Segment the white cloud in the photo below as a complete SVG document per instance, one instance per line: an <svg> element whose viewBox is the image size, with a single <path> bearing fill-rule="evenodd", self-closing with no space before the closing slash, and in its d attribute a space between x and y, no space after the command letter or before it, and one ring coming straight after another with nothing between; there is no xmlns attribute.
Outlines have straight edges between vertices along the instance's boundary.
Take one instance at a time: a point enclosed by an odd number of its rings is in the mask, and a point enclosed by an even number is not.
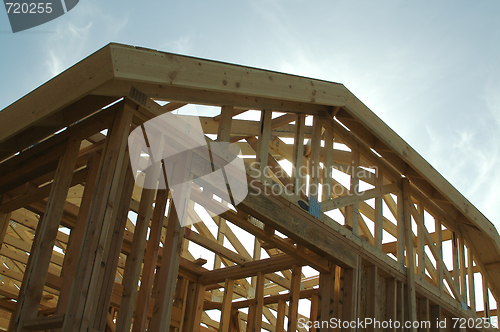
<svg viewBox="0 0 500 332"><path fill-rule="evenodd" d="M112 14L104 14L100 4L92 1L81 1L75 8L57 20L56 30L55 34L50 35L45 42L44 47L46 51L46 59L44 62L47 67L47 71L51 78L55 76L98 49L108 43L123 29L128 25L128 15L118 17Z"/></svg>
<svg viewBox="0 0 500 332"><path fill-rule="evenodd" d="M173 41L167 42L161 45L160 50L168 50L174 53L183 54L187 54L185 55L191 54L193 50L193 46L192 37L190 36L183 36Z"/></svg>
<svg viewBox="0 0 500 332"><path fill-rule="evenodd" d="M80 55L85 48L92 25L92 20L85 25L79 26L70 22L61 24L57 26L56 34L52 36L47 43L48 54L48 58L45 62L48 67L48 70L51 77L55 76L70 66L75 62L75 57L80 57Z"/></svg>

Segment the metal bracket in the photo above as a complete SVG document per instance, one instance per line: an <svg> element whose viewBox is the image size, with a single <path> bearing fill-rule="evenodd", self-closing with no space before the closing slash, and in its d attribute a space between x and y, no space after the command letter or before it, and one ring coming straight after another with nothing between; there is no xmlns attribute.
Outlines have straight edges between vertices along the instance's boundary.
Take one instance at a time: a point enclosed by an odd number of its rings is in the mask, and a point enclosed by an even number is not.
<svg viewBox="0 0 500 332"><path fill-rule="evenodd" d="M309 213L319 219L320 218L321 210L321 203L315 198L311 196L310 198L309 196Z"/></svg>

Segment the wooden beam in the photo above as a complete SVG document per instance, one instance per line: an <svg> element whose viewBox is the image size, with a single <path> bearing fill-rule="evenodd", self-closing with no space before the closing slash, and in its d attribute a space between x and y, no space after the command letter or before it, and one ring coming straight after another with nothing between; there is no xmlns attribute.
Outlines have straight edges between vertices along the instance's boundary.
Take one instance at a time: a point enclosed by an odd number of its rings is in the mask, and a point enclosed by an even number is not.
<svg viewBox="0 0 500 332"><path fill-rule="evenodd" d="M186 229L185 234L185 238L223 257L242 266L243 266L250 261L246 259L234 252L214 241L210 240L203 236L191 231L190 229Z"/></svg>
<svg viewBox="0 0 500 332"><path fill-rule="evenodd" d="M11 215L10 211L9 213L4 212L0 212L0 248L2 247L4 240L4 238L10 223L12 213Z"/></svg>
<svg viewBox="0 0 500 332"><path fill-rule="evenodd" d="M484 317L485 317L490 321L491 314L490 313L490 303L488 289L488 285L487 278L483 275L482 281L483 280L482 286L483 299Z"/></svg>
<svg viewBox="0 0 500 332"><path fill-rule="evenodd" d="M418 242L417 246L418 260L418 267L417 272L421 279L425 280L425 263L426 265L425 241L426 237L425 236L426 230L424 216L424 208L422 202L418 206L418 212L413 214L415 218L417 224L418 232L417 231L418 237L417 236ZM411 207L414 212L414 206L412 203Z"/></svg>
<svg viewBox="0 0 500 332"><path fill-rule="evenodd" d="M103 285L102 277L106 270L106 258L104 254L109 246L107 234L115 227L111 223L110 217L113 210L113 203L117 198L117 192L119 187L120 175L123 170L123 165L132 116L132 110L125 104L123 108L116 111L114 120L107 137L99 169L98 184L94 190L91 207L87 220L84 238L82 242L83 249L80 253L77 264L78 268L75 275L70 295L71 299L67 309L63 329L84 329L98 322L90 321L90 316L101 319L102 310L106 310L109 308L98 308L96 304L99 300L100 290ZM84 312L87 319L82 319ZM94 236L100 234L99 238Z"/></svg>
<svg viewBox="0 0 500 332"><path fill-rule="evenodd" d="M47 317L41 317L29 320L24 323L23 326L24 329L30 331L50 330L55 329L61 327L64 319L64 314L59 315L54 315Z"/></svg>
<svg viewBox="0 0 500 332"><path fill-rule="evenodd" d="M309 321L311 321L313 322L318 320L318 306L319 298L317 294L313 294L315 295L312 295L310 301L311 301L310 310ZM317 331L315 327L314 326L310 328L310 332L315 332Z"/></svg>
<svg viewBox="0 0 500 332"><path fill-rule="evenodd" d="M375 209L374 232L374 237L375 245L378 249L382 249L383 235L383 200L384 194L379 196L375 197ZM383 177L384 179L383 173L380 169L376 169L376 173L375 174L376 178L375 182L375 188L383 188Z"/></svg>
<svg viewBox="0 0 500 332"><path fill-rule="evenodd" d="M298 196L305 196L305 190L306 180L305 173L303 169L304 155L304 142L305 120L305 114L297 114L295 130L294 139L294 143L292 165L292 177L294 185L294 193Z"/></svg>
<svg viewBox="0 0 500 332"><path fill-rule="evenodd" d="M387 295L386 313L387 315L386 319L388 321L397 322L397 309L398 305L397 288L398 284L397 279L393 278L389 278L386 283ZM388 327L387 332L395 332L396 330L393 323L392 327Z"/></svg>
<svg viewBox="0 0 500 332"><path fill-rule="evenodd" d="M204 296L205 298L205 286L198 283L190 283L188 292L186 308L186 312L184 318L184 325L183 332L196 332L200 331L200 326L202 319ZM168 324L165 325L166 329L160 331L164 331L168 330L170 322L170 317L168 317ZM171 302L169 302L169 306L171 307ZM151 330L151 324L150 327Z"/></svg>
<svg viewBox="0 0 500 332"><path fill-rule="evenodd" d="M170 212L167 228L167 235L164 242L162 262L159 272L157 272L157 288L155 293L155 297L153 315L150 322L149 329L156 331L164 331L169 329L172 312L172 303L178 274L181 246L184 230L181 230L180 223L177 216L176 207L172 205ZM200 285L199 288L205 288ZM200 328L198 323L197 328Z"/></svg>
<svg viewBox="0 0 500 332"><path fill-rule="evenodd" d="M350 191L351 195L357 196L359 192L359 181L358 172L360 163L360 159L359 146L351 146L351 160L352 166L350 185ZM351 205L347 206L345 218L345 224L351 227L353 234L358 235L358 231L359 207L359 203L356 202Z"/></svg>
<svg viewBox="0 0 500 332"><path fill-rule="evenodd" d="M152 290L158 258L159 247L163 227L168 195L168 190L164 189L157 192L151 225L151 229L144 257L144 266L142 270L140 290L137 296L137 302L134 317L133 332L142 332L146 330L148 313L150 305Z"/></svg>
<svg viewBox="0 0 500 332"><path fill-rule="evenodd" d="M467 297L468 299L467 289L466 272L467 274L465 263L466 258L465 251L465 244L464 237L460 236L458 240L459 240L459 252L460 274L460 290L464 305L467 306L468 304Z"/></svg>
<svg viewBox="0 0 500 332"><path fill-rule="evenodd" d="M441 306L439 305L435 305L430 307L431 328L430 329L431 332L439 332L443 330L439 324L443 320Z"/></svg>
<svg viewBox="0 0 500 332"><path fill-rule="evenodd" d="M408 319L413 322L416 321L416 310L415 277L415 270L413 250L414 250L413 241L413 236L411 218L411 205L412 203L410 195L410 184L408 179L403 179L403 188L404 208L403 206L406 250L407 266L406 265L408 308ZM411 327L409 332L416 332L416 328Z"/></svg>
<svg viewBox="0 0 500 332"><path fill-rule="evenodd" d="M263 305L266 306L273 304L279 303L280 300L288 301L291 295L289 291L288 293L272 295L263 297ZM308 288L310 289L301 290L299 293L299 299L306 299L310 298L314 295L319 295L319 289L315 288ZM252 306L255 302L253 298L246 300L236 301L232 303L232 308L240 309L245 308ZM204 308L205 310L220 309L222 308L222 302L213 302L205 301Z"/></svg>
<svg viewBox="0 0 500 332"><path fill-rule="evenodd" d="M444 270L445 268L443 260L443 250L442 248L443 236L441 220L439 218L435 218L435 232L437 235L436 247L438 250L438 258L436 263L438 272L438 281L437 279L438 285L439 293L442 294L444 290Z"/></svg>
<svg viewBox="0 0 500 332"><path fill-rule="evenodd" d="M429 299L425 297L419 299L419 321L422 322L429 322L431 317L430 313L429 300ZM425 332L429 332L431 328L426 325L421 324L419 332L420 331Z"/></svg>
<svg viewBox="0 0 500 332"><path fill-rule="evenodd" d="M397 304L398 302L397 309L397 320L400 324L400 326L404 326L404 322L408 319L405 318L409 315L408 314L404 312L408 311L405 299L406 298L405 293L405 288L406 288L404 283L398 281L397 284Z"/></svg>
<svg viewBox="0 0 500 332"><path fill-rule="evenodd" d="M351 322L356 321L358 314L358 279L360 271L357 269L346 269L344 273L344 297L342 309L342 320ZM345 329L343 325L341 331L349 332L347 331L353 332L357 329L351 326Z"/></svg>
<svg viewBox="0 0 500 332"><path fill-rule="evenodd" d="M37 228L37 234L34 241L25 273L16 311L11 319L11 324L10 329L13 331L22 331L25 322L36 318L41 296L44 288L50 262L51 255L62 215L67 195L74 169L80 146L80 139L72 138L67 143L65 151L59 162L54 181L54 186L50 193L47 210L42 220Z"/></svg>
<svg viewBox="0 0 500 332"><path fill-rule="evenodd" d="M261 331L262 321L264 293L264 287L265 277L264 272L259 271L257 274L257 280L255 294L254 303L250 306L247 322L247 332L252 332Z"/></svg>
<svg viewBox="0 0 500 332"><path fill-rule="evenodd" d="M368 189L368 190L356 193L350 193L346 196L341 196L321 203L321 210L325 211L342 208L343 207L361 202L369 199L376 198L381 198L381 196L394 192L398 192L397 183L392 183L378 188Z"/></svg>
<svg viewBox="0 0 500 332"><path fill-rule="evenodd" d="M331 273L320 273L319 284L319 293L318 295L319 303L317 319L322 322L325 321L329 321L330 317L330 304L334 299L331 298L333 287L334 289L334 283L335 281Z"/></svg>
<svg viewBox="0 0 500 332"><path fill-rule="evenodd" d="M266 173L268 162L268 157L269 145L271 137L271 132L272 110L262 110L261 113L261 126L260 128L256 153L256 162L259 168L260 174L261 175L260 180L263 183L269 183L269 177Z"/></svg>
<svg viewBox="0 0 500 332"><path fill-rule="evenodd" d="M311 199L318 203L319 199L320 179L321 168L320 164L321 134L322 136L322 122L320 116L313 116L313 134L311 140L311 154L308 161L309 165L309 176L310 174L309 183L309 204L311 209L312 204Z"/></svg>
<svg viewBox="0 0 500 332"><path fill-rule="evenodd" d="M341 319L340 318L341 290L343 289L344 285L344 270L339 266L335 266L334 273L333 297L333 310L331 314L330 313L330 318L332 317ZM332 308L332 299L331 297L330 305Z"/></svg>
<svg viewBox="0 0 500 332"><path fill-rule="evenodd" d="M334 259L336 264L346 267L354 265L355 254L336 241L331 241L327 226L323 227L324 224L296 205L282 206L278 197L261 195L255 195L256 191L249 187L249 194L243 202L239 206L240 209L254 216L266 224L295 240L309 246L310 250L318 253L318 249L328 254L329 259ZM255 184L259 189L258 184Z"/></svg>
<svg viewBox="0 0 500 332"><path fill-rule="evenodd" d="M434 190L438 193L444 195L460 213L464 215L468 221L474 224L489 238L495 243L494 250L495 254L499 256L500 238L492 223L487 220L484 216L447 181L433 168L414 150L395 133L390 129L363 104L351 93L349 93L346 110L367 129L382 141L386 143L391 150L406 163L428 182L433 184Z"/></svg>
<svg viewBox="0 0 500 332"><path fill-rule="evenodd" d="M473 254L471 249L469 245L468 248L467 252L468 266L468 283L469 291L470 307L473 312L476 312L476 307L475 290L474 275L474 271L473 266L474 268Z"/></svg>
<svg viewBox="0 0 500 332"><path fill-rule="evenodd" d="M230 328L230 322L232 314L231 306L233 297L233 293L234 281L233 279L226 278L223 298L223 302L221 312L220 324L219 331L222 332L229 332Z"/></svg>
<svg viewBox="0 0 500 332"><path fill-rule="evenodd" d="M296 331L298 326L298 305L300 289L301 275L301 265L294 265L292 268L292 274L290 294L289 302L288 323L288 327L287 331Z"/></svg>
<svg viewBox="0 0 500 332"><path fill-rule="evenodd" d="M340 84L333 83L274 72L234 65L151 50L139 50L126 45L111 44L112 59L116 60L113 64L119 70L114 71L115 77L125 81L155 82L154 86L185 87L195 91L213 91L215 95L226 94L254 96L246 99L258 99L262 97L276 98L275 91L280 91L280 100L287 100L296 101L302 104L314 104L320 106L323 102L335 100L342 106L345 102L346 89ZM200 68L206 75L201 76L196 74L200 72ZM143 91L150 95L156 95L151 91ZM179 65L184 69L179 71Z"/></svg>
<svg viewBox="0 0 500 332"><path fill-rule="evenodd" d="M59 314L65 313L69 300L72 282L76 271L76 265L81 244L83 240L84 232L91 202L92 202L92 196L95 186L95 182L99 170L100 154L93 153L89 159L88 164L88 170L85 187L80 205L80 208L75 227L70 233L68 245L65 255L64 265L61 274L63 278L56 312Z"/></svg>
<svg viewBox="0 0 500 332"><path fill-rule="evenodd" d="M405 222L404 203L404 199L402 189L397 195L397 237L396 235L397 243L397 254L396 254L398 262L400 265L402 271L405 264Z"/></svg>
<svg viewBox="0 0 500 332"><path fill-rule="evenodd" d="M454 231L453 230L452 247L452 251L453 257L452 255L453 269L453 275L452 273L453 278L452 282L453 282L456 288L456 289L460 289L459 274L460 276L459 257L459 253L458 234Z"/></svg>
<svg viewBox="0 0 500 332"><path fill-rule="evenodd" d="M221 108L221 112L220 119L218 128L217 141L220 142L229 142L230 138L232 117L234 112L234 107L230 106L224 106Z"/></svg>
<svg viewBox="0 0 500 332"><path fill-rule="evenodd" d="M130 328L132 322L137 294L137 287L143 263L147 238L147 235L152 213L152 205L157 190L144 188L142 191L139 210L137 217L131 249L130 253L127 257L122 283L124 290L116 323L116 329L119 331L124 331ZM157 162L146 170L145 183L149 184L156 183L157 179L160 179L160 172L163 171L161 162Z"/></svg>
<svg viewBox="0 0 500 332"><path fill-rule="evenodd" d="M323 193L322 202L326 201L332 197L332 184L333 174L332 176L334 157L334 131L333 127L329 125L329 121L322 120L325 129L324 136L324 147L323 162L324 166L323 183L323 187L322 191Z"/></svg>
<svg viewBox="0 0 500 332"><path fill-rule="evenodd" d="M300 260L302 260L312 267L320 271L329 271L330 267L327 260L314 253L307 253L296 248L294 245L287 242L275 235L260 229L249 222L238 217L239 216L231 211L227 211L222 214L225 218L241 228L249 232L267 243L272 245L287 254ZM242 265L246 264L247 259L240 257L239 261L246 260L239 265Z"/></svg>
<svg viewBox="0 0 500 332"><path fill-rule="evenodd" d="M276 327L275 331L278 332L284 332L284 319L285 317L286 303L284 299L278 301L278 306L276 322Z"/></svg>
<svg viewBox="0 0 500 332"><path fill-rule="evenodd" d="M103 256L106 262L104 272L101 277L101 287L96 306L98 308L109 308L111 302L113 297L113 293L117 272L117 265L119 265L120 254L123 250L124 235L129 212L132 193L135 183L132 168L128 159L128 153L126 153L122 166L122 170L120 173L119 185L117 190L118 194L116 198L118 203L111 217L110 224L114 225L112 231L109 231L106 242L109 243L108 247ZM105 310L95 312L95 321L94 325L100 329L105 328L108 324L108 316L109 312ZM123 295L123 287L121 283L122 292ZM116 327L114 321L112 326ZM124 267L123 263L120 268Z"/></svg>
<svg viewBox="0 0 500 332"><path fill-rule="evenodd" d="M378 283L378 271L377 266L369 266L367 274L367 288L366 293L367 307L366 318L373 318L373 321L377 320L377 308L378 300L376 294ZM373 332L376 330L374 324L371 324L366 327L367 332Z"/></svg>

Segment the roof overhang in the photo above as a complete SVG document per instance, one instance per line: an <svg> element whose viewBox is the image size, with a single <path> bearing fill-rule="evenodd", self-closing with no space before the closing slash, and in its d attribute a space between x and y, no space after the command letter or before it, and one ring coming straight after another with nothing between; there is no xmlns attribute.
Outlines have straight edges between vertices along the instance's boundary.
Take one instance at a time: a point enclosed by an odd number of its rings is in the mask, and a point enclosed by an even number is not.
<svg viewBox="0 0 500 332"><path fill-rule="evenodd" d="M5 159L112 102L129 94L133 87L153 99L223 106L229 103L236 107L250 109L264 109L311 114L330 114L334 110L349 130L383 158L402 176L406 177L437 207L442 211L444 217L455 220L475 245L484 262L492 266L490 272L494 280L500 280L500 269L495 262L500 262L500 237L492 223L421 156L346 88L341 84L242 66L111 43L49 81L6 108L0 112L0 160ZM155 108L153 100L146 100L145 108Z"/></svg>

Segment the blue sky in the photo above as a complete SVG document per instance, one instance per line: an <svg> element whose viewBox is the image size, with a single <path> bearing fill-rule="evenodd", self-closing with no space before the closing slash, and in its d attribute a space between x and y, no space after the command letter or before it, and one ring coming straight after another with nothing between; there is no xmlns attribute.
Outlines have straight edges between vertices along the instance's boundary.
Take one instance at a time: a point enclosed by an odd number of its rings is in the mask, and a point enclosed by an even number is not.
<svg viewBox="0 0 500 332"><path fill-rule="evenodd" d="M500 229L500 148L500 0L468 1L297 1L293 0L211 1L114 1L81 0L77 6L67 14L48 23L21 33L12 34L5 11L0 10L0 110L62 71L111 41L307 76L342 83L422 155Z"/></svg>

